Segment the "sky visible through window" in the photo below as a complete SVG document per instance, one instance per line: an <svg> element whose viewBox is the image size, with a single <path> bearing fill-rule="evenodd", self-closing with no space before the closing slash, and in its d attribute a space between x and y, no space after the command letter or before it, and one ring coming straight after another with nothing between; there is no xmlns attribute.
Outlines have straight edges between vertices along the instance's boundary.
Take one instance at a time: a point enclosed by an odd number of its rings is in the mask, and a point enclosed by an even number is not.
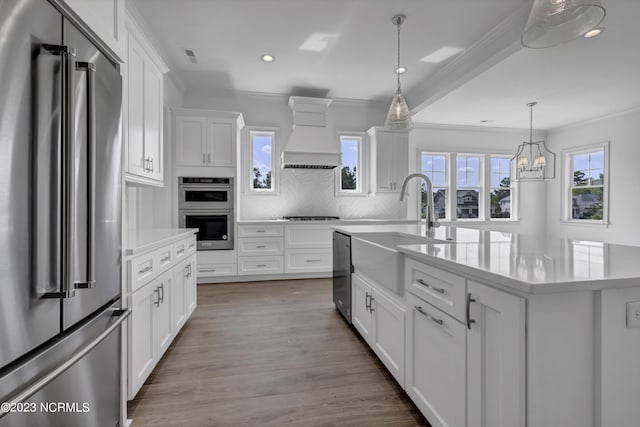
<svg viewBox="0 0 640 427"><path fill-rule="evenodd" d="M252 171L252 180L254 189L271 189L272 160L273 140L273 135L267 134L252 134L252 156L253 160Z"/></svg>
<svg viewBox="0 0 640 427"><path fill-rule="evenodd" d="M342 164L341 173L341 190L348 190L355 191L358 187L357 181L358 159L358 148L359 138L341 137Z"/></svg>

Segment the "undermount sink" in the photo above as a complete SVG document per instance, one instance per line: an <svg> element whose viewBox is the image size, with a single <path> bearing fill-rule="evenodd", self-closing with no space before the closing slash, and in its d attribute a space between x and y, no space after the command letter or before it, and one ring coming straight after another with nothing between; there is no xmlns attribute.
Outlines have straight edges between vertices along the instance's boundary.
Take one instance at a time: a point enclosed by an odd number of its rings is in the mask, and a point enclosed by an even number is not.
<svg viewBox="0 0 640 427"><path fill-rule="evenodd" d="M362 233L352 236L351 246L352 252L352 263L357 273L399 295L404 294L403 265L403 257L396 247L400 245L423 244L431 242L440 242L440 240L427 237L410 236L398 233L381 233L372 232L370 233Z"/></svg>

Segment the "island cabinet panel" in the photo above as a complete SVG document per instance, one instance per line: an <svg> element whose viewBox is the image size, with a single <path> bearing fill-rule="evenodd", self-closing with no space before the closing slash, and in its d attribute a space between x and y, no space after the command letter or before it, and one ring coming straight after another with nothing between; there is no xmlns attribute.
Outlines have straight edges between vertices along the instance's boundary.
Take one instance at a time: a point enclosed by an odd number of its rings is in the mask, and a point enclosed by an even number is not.
<svg viewBox="0 0 640 427"><path fill-rule="evenodd" d="M521 298L472 281L468 281L469 314L467 336L467 397L468 427L492 427L497 426L524 427L526 414L525 407L525 375L526 371L525 356L525 300Z"/></svg>
<svg viewBox="0 0 640 427"><path fill-rule="evenodd" d="M356 274L352 274L352 323L400 385L404 388L405 376L405 344L404 340L405 326L405 311L402 305L390 297L378 284L366 281Z"/></svg>
<svg viewBox="0 0 640 427"><path fill-rule="evenodd" d="M371 337L372 321L371 314L369 308L369 299L372 294L372 290L371 286L355 274L352 274L352 323L364 339L370 344Z"/></svg>
<svg viewBox="0 0 640 427"><path fill-rule="evenodd" d="M453 427L464 426L466 422L465 388L466 384L465 368L466 352L466 333L464 325L420 298L410 293L407 297L407 326L406 335L407 353L406 380L405 389L407 393L429 421L433 427Z"/></svg>

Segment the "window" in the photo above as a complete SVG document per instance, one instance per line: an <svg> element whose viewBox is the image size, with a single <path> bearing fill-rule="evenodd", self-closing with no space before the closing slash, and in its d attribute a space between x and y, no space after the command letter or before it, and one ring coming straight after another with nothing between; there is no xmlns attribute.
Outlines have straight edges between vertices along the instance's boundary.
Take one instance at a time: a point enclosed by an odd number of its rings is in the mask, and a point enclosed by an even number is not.
<svg viewBox="0 0 640 427"><path fill-rule="evenodd" d="M506 157L492 156L490 160L490 218L511 218L511 196L510 163L510 157Z"/></svg>
<svg viewBox="0 0 640 427"><path fill-rule="evenodd" d="M359 136L340 136L342 159L342 163L339 174L339 192L352 193L361 192L362 185L360 177L361 177L360 159L361 155L361 144L362 138Z"/></svg>
<svg viewBox="0 0 640 427"><path fill-rule="evenodd" d="M456 196L456 217L464 219L475 219L479 218L480 194L480 156L464 155L458 155L456 159L456 185L457 189Z"/></svg>
<svg viewBox="0 0 640 427"><path fill-rule="evenodd" d="M590 148L568 153L568 172L567 181L569 185L569 197L570 203L567 203L567 216L570 221L586 221L605 222L606 210L606 185L608 185L606 162L608 145L601 144Z"/></svg>
<svg viewBox="0 0 640 427"><path fill-rule="evenodd" d="M250 179L250 190L258 192L274 192L274 180L273 153L275 136L275 132L271 131L250 131L250 149L251 157L250 162L251 166Z"/></svg>
<svg viewBox="0 0 640 427"><path fill-rule="evenodd" d="M423 153L421 161L421 172L430 179L433 185L433 191L434 209L436 218L441 219L446 218L447 196L447 186L446 169L447 157L443 154L435 154ZM421 181L421 200L420 204L421 218L426 218L426 209L427 195L425 182Z"/></svg>
<svg viewBox="0 0 640 427"><path fill-rule="evenodd" d="M421 172L429 178L433 184L434 210L437 218L441 220L475 220L514 219L514 190L511 183L510 155L462 153L439 153L421 152ZM420 218L426 218L426 206L427 196L425 184L421 183Z"/></svg>

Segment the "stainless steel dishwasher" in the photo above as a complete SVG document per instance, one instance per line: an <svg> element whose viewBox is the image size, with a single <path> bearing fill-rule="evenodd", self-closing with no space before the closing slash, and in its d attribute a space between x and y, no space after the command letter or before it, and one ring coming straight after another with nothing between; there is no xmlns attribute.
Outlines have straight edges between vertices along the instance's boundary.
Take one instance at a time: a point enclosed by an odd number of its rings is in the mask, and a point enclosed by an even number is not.
<svg viewBox="0 0 640 427"><path fill-rule="evenodd" d="M351 275L352 271L351 258L351 236L335 231L333 233L333 300L337 310L339 311L349 324L351 324Z"/></svg>

